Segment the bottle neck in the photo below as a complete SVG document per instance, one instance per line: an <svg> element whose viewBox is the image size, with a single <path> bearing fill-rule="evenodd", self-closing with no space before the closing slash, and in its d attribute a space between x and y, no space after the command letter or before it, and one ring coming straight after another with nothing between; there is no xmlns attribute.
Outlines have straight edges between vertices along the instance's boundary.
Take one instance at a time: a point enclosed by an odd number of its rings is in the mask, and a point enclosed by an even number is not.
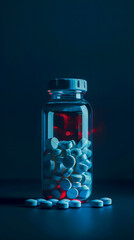
<svg viewBox="0 0 134 240"><path fill-rule="evenodd" d="M84 92L83 92L79 90L50 90L48 91L49 95L49 101L54 100L64 100L62 101L66 100L64 101L69 100L82 100L84 96Z"/></svg>

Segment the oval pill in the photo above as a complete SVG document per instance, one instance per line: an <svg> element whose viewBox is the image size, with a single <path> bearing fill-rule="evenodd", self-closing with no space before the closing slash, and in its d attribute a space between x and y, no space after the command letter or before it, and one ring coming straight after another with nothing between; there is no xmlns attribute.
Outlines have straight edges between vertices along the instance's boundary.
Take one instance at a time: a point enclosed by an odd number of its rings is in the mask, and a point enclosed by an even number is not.
<svg viewBox="0 0 134 240"><path fill-rule="evenodd" d="M71 156L67 156L63 159L63 163L66 168L73 168L75 164L76 161L74 157L70 155Z"/></svg>
<svg viewBox="0 0 134 240"><path fill-rule="evenodd" d="M69 207L74 208L80 208L81 206L81 202L78 200L71 200L69 203Z"/></svg>
<svg viewBox="0 0 134 240"><path fill-rule="evenodd" d="M60 186L62 190L66 190L66 191L70 189L72 186L72 184L68 178L66 178L60 181Z"/></svg>
<svg viewBox="0 0 134 240"><path fill-rule="evenodd" d="M47 201L41 201L40 203L40 207L43 208L47 209L52 208L52 203L53 202L49 201L45 200Z"/></svg>
<svg viewBox="0 0 134 240"><path fill-rule="evenodd" d="M37 205L39 206L41 201L47 201L45 199L41 198L39 199L37 199Z"/></svg>
<svg viewBox="0 0 134 240"><path fill-rule="evenodd" d="M92 207L100 208L103 207L103 201L102 201L98 199L94 199L96 200L91 200L90 203Z"/></svg>
<svg viewBox="0 0 134 240"><path fill-rule="evenodd" d="M36 207L37 205L37 200L33 199L29 199L25 200L25 206L32 207Z"/></svg>
<svg viewBox="0 0 134 240"><path fill-rule="evenodd" d="M58 199L49 199L49 201L51 201L53 206L57 206L56 205L58 201Z"/></svg>
<svg viewBox="0 0 134 240"><path fill-rule="evenodd" d="M103 205L106 206L112 205L112 199L107 197L104 197L99 199L103 201Z"/></svg>
<svg viewBox="0 0 134 240"><path fill-rule="evenodd" d="M58 147L59 141L57 138L53 137L54 138L47 139L46 142L46 149L51 150L56 149Z"/></svg>
<svg viewBox="0 0 134 240"><path fill-rule="evenodd" d="M68 190L67 193L67 197L70 199L75 199L78 195L78 190L76 188L72 188Z"/></svg>
<svg viewBox="0 0 134 240"><path fill-rule="evenodd" d="M62 200L61 200L57 202L56 207L59 209L68 209L69 207L69 202Z"/></svg>

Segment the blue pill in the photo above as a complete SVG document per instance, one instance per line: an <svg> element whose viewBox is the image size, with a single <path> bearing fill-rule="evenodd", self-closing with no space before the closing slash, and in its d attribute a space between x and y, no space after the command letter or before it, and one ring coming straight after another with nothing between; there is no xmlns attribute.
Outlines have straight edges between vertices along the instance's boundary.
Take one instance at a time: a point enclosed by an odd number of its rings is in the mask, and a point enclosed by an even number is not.
<svg viewBox="0 0 134 240"><path fill-rule="evenodd" d="M100 208L103 207L103 201L98 199L94 199L96 200L91 200L90 204L91 204L92 207Z"/></svg>
<svg viewBox="0 0 134 240"><path fill-rule="evenodd" d="M112 205L112 199L107 197L104 197L99 199L103 201L103 205L106 206Z"/></svg>
<svg viewBox="0 0 134 240"><path fill-rule="evenodd" d="M37 200L32 199L29 199L25 200L25 206L32 207L36 207L37 205Z"/></svg>

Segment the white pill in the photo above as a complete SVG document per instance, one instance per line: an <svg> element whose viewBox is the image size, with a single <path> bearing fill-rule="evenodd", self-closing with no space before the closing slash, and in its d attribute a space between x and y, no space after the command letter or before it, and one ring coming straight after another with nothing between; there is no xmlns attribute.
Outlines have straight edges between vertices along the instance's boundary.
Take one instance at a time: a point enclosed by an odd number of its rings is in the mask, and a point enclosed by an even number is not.
<svg viewBox="0 0 134 240"><path fill-rule="evenodd" d="M37 205L39 206L41 201L47 201L45 199L39 198L41 199L37 199Z"/></svg>
<svg viewBox="0 0 134 240"><path fill-rule="evenodd" d="M67 156L63 159L63 163L66 168L73 168L76 162L75 158L74 157L70 155L71 156Z"/></svg>
<svg viewBox="0 0 134 240"><path fill-rule="evenodd" d="M53 137L54 138L47 139L46 142L46 149L51 150L56 149L58 146L59 142L57 138Z"/></svg>
<svg viewBox="0 0 134 240"><path fill-rule="evenodd" d="M107 197L100 198L101 201L103 201L103 205L106 206L112 205L112 199Z"/></svg>
<svg viewBox="0 0 134 240"><path fill-rule="evenodd" d="M76 156L78 156L82 154L82 153L81 149L77 148L72 148L71 151L71 155Z"/></svg>
<svg viewBox="0 0 134 240"><path fill-rule="evenodd" d="M85 199L86 199L90 196L91 192L89 188L85 185L83 185L79 190L79 194L80 198Z"/></svg>
<svg viewBox="0 0 134 240"><path fill-rule="evenodd" d="M59 148L63 149L67 149L72 148L73 144L72 141L60 141L59 144Z"/></svg>
<svg viewBox="0 0 134 240"><path fill-rule="evenodd" d="M79 162L80 162L87 159L87 155L85 153L83 154L82 154L78 156L76 156L76 161Z"/></svg>
<svg viewBox="0 0 134 240"><path fill-rule="evenodd" d="M88 166L88 170L91 169L92 165L92 162L88 160L84 160L80 162Z"/></svg>
<svg viewBox="0 0 134 240"><path fill-rule="evenodd" d="M56 187L57 183L57 182L51 179L44 179L43 184L43 189L47 190L51 190Z"/></svg>
<svg viewBox="0 0 134 240"><path fill-rule="evenodd" d="M72 186L72 184L68 178L66 178L60 181L60 185L61 189L66 191L70 189Z"/></svg>
<svg viewBox="0 0 134 240"><path fill-rule="evenodd" d="M40 207L43 208L47 209L52 208L52 202L50 201L41 201L40 203Z"/></svg>
<svg viewBox="0 0 134 240"><path fill-rule="evenodd" d="M64 158L65 157L57 156L55 159L56 162L58 163L62 163Z"/></svg>
<svg viewBox="0 0 134 240"><path fill-rule="evenodd" d="M78 190L76 188L72 188L68 190L67 193L67 197L70 199L75 199L78 195Z"/></svg>
<svg viewBox="0 0 134 240"><path fill-rule="evenodd" d="M52 178L57 181L59 181L62 177L63 176L59 173L53 173Z"/></svg>
<svg viewBox="0 0 134 240"><path fill-rule="evenodd" d="M71 176L71 180L75 182L81 182L82 178L82 175L78 174L72 174Z"/></svg>
<svg viewBox="0 0 134 240"><path fill-rule="evenodd" d="M56 207L59 209L68 209L69 207L69 202L62 200L61 200L57 202Z"/></svg>
<svg viewBox="0 0 134 240"><path fill-rule="evenodd" d="M69 207L74 208L80 208L81 206L81 202L78 200L71 200L69 203Z"/></svg>
<svg viewBox="0 0 134 240"><path fill-rule="evenodd" d="M62 152L62 150L57 148L57 149L52 150L52 154L53 156L57 156L61 154Z"/></svg>
<svg viewBox="0 0 134 240"><path fill-rule="evenodd" d="M29 199L25 200L25 206L30 207L36 207L37 205L37 200L32 199Z"/></svg>
<svg viewBox="0 0 134 240"><path fill-rule="evenodd" d="M84 138L82 138L77 145L77 147L82 149L88 145L88 139Z"/></svg>
<svg viewBox="0 0 134 240"><path fill-rule="evenodd" d="M56 169L57 173L63 173L61 172L65 169L63 163L57 163L56 165Z"/></svg>
<svg viewBox="0 0 134 240"><path fill-rule="evenodd" d="M70 169L66 169L63 173L64 178L65 177L69 177L72 173L73 172L73 168L68 168Z"/></svg>
<svg viewBox="0 0 134 240"><path fill-rule="evenodd" d="M54 189L51 193L52 197L56 199L60 199L61 195L61 191L57 189Z"/></svg>
<svg viewBox="0 0 134 240"><path fill-rule="evenodd" d="M78 163L75 169L75 172L78 173L82 173L87 171L88 170L88 166L80 162L81 163Z"/></svg>
<svg viewBox="0 0 134 240"><path fill-rule="evenodd" d="M103 201L96 199L95 200L91 200L90 203L92 207L94 207L98 208L103 207Z"/></svg>
<svg viewBox="0 0 134 240"><path fill-rule="evenodd" d="M92 174L88 172L83 172L82 175L82 184L87 185L91 185L92 183Z"/></svg>
<svg viewBox="0 0 134 240"><path fill-rule="evenodd" d="M79 182L73 182L72 185L73 188L77 188L81 187L81 183Z"/></svg>
<svg viewBox="0 0 134 240"><path fill-rule="evenodd" d="M81 151L87 155L87 158L90 158L92 155L92 151L90 149L86 148L85 148Z"/></svg>
<svg viewBox="0 0 134 240"><path fill-rule="evenodd" d="M58 201L58 199L49 199L49 201L51 201L53 206L57 206L56 205Z"/></svg>
<svg viewBox="0 0 134 240"><path fill-rule="evenodd" d="M55 162L52 160L47 160L49 161L45 162L44 167L45 165L45 169L49 171L53 171L55 168Z"/></svg>

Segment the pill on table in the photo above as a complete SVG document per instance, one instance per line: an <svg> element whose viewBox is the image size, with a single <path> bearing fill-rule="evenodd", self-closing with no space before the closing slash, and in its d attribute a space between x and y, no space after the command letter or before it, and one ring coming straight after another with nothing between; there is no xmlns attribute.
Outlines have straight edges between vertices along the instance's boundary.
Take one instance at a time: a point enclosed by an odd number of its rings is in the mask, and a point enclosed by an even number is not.
<svg viewBox="0 0 134 240"><path fill-rule="evenodd" d="M77 148L72 148L71 151L71 155L76 156L78 156L82 154L81 149Z"/></svg>
<svg viewBox="0 0 134 240"><path fill-rule="evenodd" d="M37 200L33 199L29 199L25 200L25 206L32 207L36 207L37 205Z"/></svg>
<svg viewBox="0 0 134 240"><path fill-rule="evenodd" d="M56 169L57 173L63 173L61 172L65 169L63 163L57 163L56 165Z"/></svg>
<svg viewBox="0 0 134 240"><path fill-rule="evenodd" d="M58 156L56 156L55 160L58 164L58 162L61 163L63 162L64 157Z"/></svg>
<svg viewBox="0 0 134 240"><path fill-rule="evenodd" d="M100 198L101 201L103 201L103 205L106 206L112 205L112 199L107 197Z"/></svg>
<svg viewBox="0 0 134 240"><path fill-rule="evenodd" d="M56 199L60 199L61 195L61 191L57 189L54 189L51 193L52 197Z"/></svg>
<svg viewBox="0 0 134 240"><path fill-rule="evenodd" d="M102 201L98 199L94 199L96 200L91 200L90 203L92 207L100 208L103 207L103 201Z"/></svg>
<svg viewBox="0 0 134 240"><path fill-rule="evenodd" d="M52 160L47 160L49 161L45 162L44 167L45 165L45 169L49 171L53 171L55 168L55 162Z"/></svg>
<svg viewBox="0 0 134 240"><path fill-rule="evenodd" d="M72 148L73 144L72 141L60 141L59 144L59 148L63 149L67 149Z"/></svg>
<svg viewBox="0 0 134 240"><path fill-rule="evenodd" d="M78 163L75 169L75 172L78 173L82 173L87 171L88 170L88 166L80 162L81 163Z"/></svg>
<svg viewBox="0 0 134 240"><path fill-rule="evenodd" d="M49 201L45 200L47 201L41 201L40 203L40 207L43 208L48 209L52 208L52 203L53 202Z"/></svg>
<svg viewBox="0 0 134 240"><path fill-rule="evenodd" d="M72 184L68 178L66 178L60 181L60 185L61 189L66 191L70 189L72 186Z"/></svg>
<svg viewBox="0 0 134 240"><path fill-rule="evenodd" d="M72 185L73 188L77 188L81 187L81 183L79 182L73 182Z"/></svg>
<svg viewBox="0 0 134 240"><path fill-rule="evenodd" d="M81 148L82 149L88 145L88 139L84 138L82 138L77 145L77 148Z"/></svg>
<svg viewBox="0 0 134 240"><path fill-rule="evenodd" d="M38 198L40 199L37 199L37 205L39 206L41 201L46 201L46 200L42 198Z"/></svg>
<svg viewBox="0 0 134 240"><path fill-rule="evenodd" d="M80 208L81 206L81 202L78 200L71 200L69 203L69 207L74 208Z"/></svg>
<svg viewBox="0 0 134 240"><path fill-rule="evenodd" d="M70 155L71 156L67 156L63 159L63 163L66 168L73 168L76 162L75 158L74 157Z"/></svg>
<svg viewBox="0 0 134 240"><path fill-rule="evenodd" d="M82 160L87 160L87 156L84 152L84 154L82 154L78 156L76 156L76 161L79 162L84 161Z"/></svg>
<svg viewBox="0 0 134 240"><path fill-rule="evenodd" d="M66 169L63 173L64 178L65 177L69 177L72 173L73 172L73 168L68 168L70 169Z"/></svg>
<svg viewBox="0 0 134 240"><path fill-rule="evenodd" d="M57 138L53 137L54 138L47 139L46 142L46 149L51 150L56 149L58 147L59 141Z"/></svg>
<svg viewBox="0 0 134 240"><path fill-rule="evenodd" d="M92 151L90 149L86 148L85 148L81 151L87 155L87 158L90 158L92 155Z"/></svg>
<svg viewBox="0 0 134 240"><path fill-rule="evenodd" d="M71 176L71 180L75 182L81 182L82 178L82 175L78 174L72 174Z"/></svg>
<svg viewBox="0 0 134 240"><path fill-rule="evenodd" d="M90 196L91 192L89 188L85 185L83 185L79 190L79 194L80 198L85 199L86 199Z"/></svg>
<svg viewBox="0 0 134 240"><path fill-rule="evenodd" d="M82 175L82 184L87 185L87 184L90 185L92 184L92 174L88 172L83 172Z"/></svg>
<svg viewBox="0 0 134 240"><path fill-rule="evenodd" d="M86 159L86 160L81 161L81 163L82 163L88 166L88 171L92 166L92 162L91 161Z"/></svg>
<svg viewBox="0 0 134 240"><path fill-rule="evenodd" d="M49 201L51 201L53 206L57 206L56 205L58 201L58 199L49 199Z"/></svg>
<svg viewBox="0 0 134 240"><path fill-rule="evenodd" d="M67 197L70 199L75 199L78 195L78 190L76 188L72 188L68 190L67 193Z"/></svg>
<svg viewBox="0 0 134 240"><path fill-rule="evenodd" d="M55 156L57 156L61 154L62 152L62 150L57 148L58 149L53 149L52 151L52 155Z"/></svg>
<svg viewBox="0 0 134 240"><path fill-rule="evenodd" d="M57 202L56 207L59 209L68 209L69 207L69 202L62 200L61 200Z"/></svg>
<svg viewBox="0 0 134 240"><path fill-rule="evenodd" d="M43 189L47 190L51 190L56 187L57 183L55 180L49 179L45 179L44 177L43 185Z"/></svg>
<svg viewBox="0 0 134 240"><path fill-rule="evenodd" d="M53 173L52 178L57 181L59 181L62 177L63 176L59 173Z"/></svg>

